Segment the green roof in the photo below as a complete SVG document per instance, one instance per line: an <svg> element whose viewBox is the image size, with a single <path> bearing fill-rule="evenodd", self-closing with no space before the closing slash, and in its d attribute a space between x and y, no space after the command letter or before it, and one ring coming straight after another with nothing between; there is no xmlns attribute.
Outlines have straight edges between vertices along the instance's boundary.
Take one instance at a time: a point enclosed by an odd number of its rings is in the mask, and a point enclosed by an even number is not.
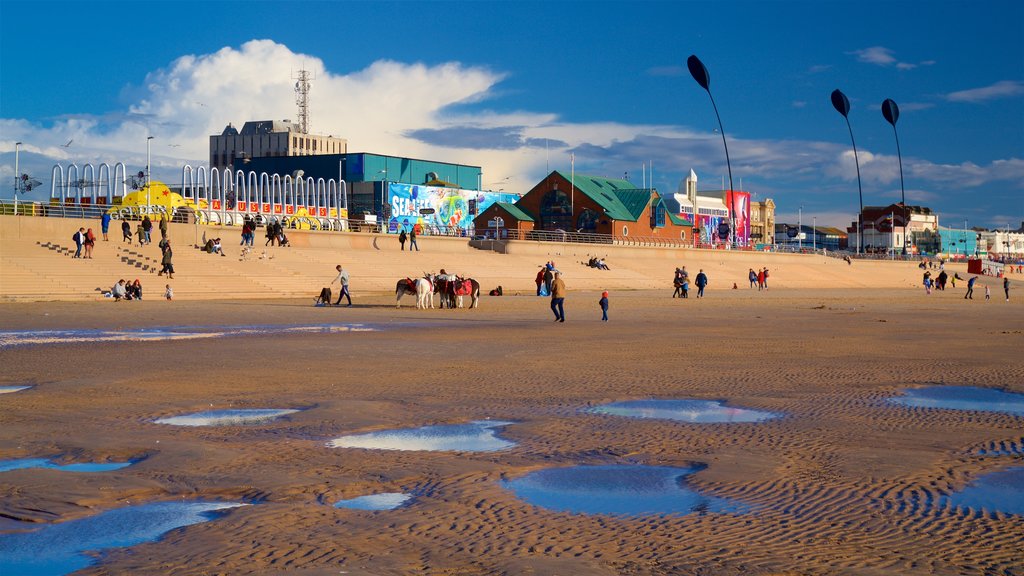
<svg viewBox="0 0 1024 576"><path fill-rule="evenodd" d="M532 217L522 209L514 204L502 202L496 202L492 205L504 210L519 221L523 221L534 222L534 218Z"/></svg>
<svg viewBox="0 0 1024 576"><path fill-rule="evenodd" d="M575 187L600 206L611 219L622 221L637 221L650 200L651 189L639 189L631 182L621 179L610 179L601 177L577 174L573 177L557 171L559 175L572 183Z"/></svg>
<svg viewBox="0 0 1024 576"><path fill-rule="evenodd" d="M693 226L692 222L676 214L665 211L669 219L674 225L681 226Z"/></svg>

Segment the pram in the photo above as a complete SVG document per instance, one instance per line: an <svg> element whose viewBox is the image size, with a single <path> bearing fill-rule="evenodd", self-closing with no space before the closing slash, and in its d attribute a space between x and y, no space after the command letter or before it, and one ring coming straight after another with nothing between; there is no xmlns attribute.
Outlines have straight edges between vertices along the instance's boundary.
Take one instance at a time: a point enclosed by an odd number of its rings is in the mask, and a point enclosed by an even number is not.
<svg viewBox="0 0 1024 576"><path fill-rule="evenodd" d="M328 287L324 287L321 291L315 302L315 306L329 306L331 302L332 296L332 290Z"/></svg>

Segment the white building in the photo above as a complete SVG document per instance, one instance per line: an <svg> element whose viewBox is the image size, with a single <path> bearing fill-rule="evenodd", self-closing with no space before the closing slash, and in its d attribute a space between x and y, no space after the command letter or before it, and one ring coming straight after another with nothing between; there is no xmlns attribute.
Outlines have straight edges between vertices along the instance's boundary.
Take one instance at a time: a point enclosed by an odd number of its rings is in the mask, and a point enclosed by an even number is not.
<svg viewBox="0 0 1024 576"><path fill-rule="evenodd" d="M210 135L210 167L222 170L230 165L236 170L243 168L239 164L256 157L302 156L328 154L347 154L347 140L331 136L315 135L302 133L297 125L288 120L275 121L271 120L245 122L241 131L229 124L220 135Z"/></svg>

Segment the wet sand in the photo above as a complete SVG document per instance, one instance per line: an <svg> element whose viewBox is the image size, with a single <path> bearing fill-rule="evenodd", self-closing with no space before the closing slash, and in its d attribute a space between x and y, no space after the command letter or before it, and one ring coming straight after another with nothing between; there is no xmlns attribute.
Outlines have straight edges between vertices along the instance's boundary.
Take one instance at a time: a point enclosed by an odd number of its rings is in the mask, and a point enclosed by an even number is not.
<svg viewBox="0 0 1024 576"><path fill-rule="evenodd" d="M886 402L902 387L937 384L991 387L1024 393L1024 301L964 301L960 290L926 296L919 290L716 290L702 300L672 300L669 291L612 293L609 323L601 323L597 292L569 292L566 324L555 324L546 298L484 296L480 310L414 310L411 297L396 311L393 296L356 294L354 308L313 308L310 300L0 304L0 330L275 324L364 323L378 332L258 334L213 339L5 347L0 349L1 385L36 384L32 389L0 396L0 459L62 455L65 461L146 460L122 470L97 474L24 469L0 474L0 530L75 518L131 502L201 498L256 502L212 522L172 532L159 542L113 551L84 573L265 574L1024 574L1024 517L928 505L984 474L1023 463L1024 418L1006 414L906 408ZM753 506L749 513L627 518L554 512L528 505L500 486L500 481L550 466L627 463L680 467L702 462L708 468L687 477L688 486ZM484 419L516 421L500 435L518 445L499 452L430 453L328 448L327 441L346 434ZM787 415L762 423L700 425L583 413L584 408L607 402L646 398L703 398ZM298 413L263 425L189 428L154 424L155 418L227 408L304 408ZM416 502L396 510L375 512L332 508L336 500L383 492L412 492ZM978 450L1011 446L1016 454L983 457Z"/></svg>

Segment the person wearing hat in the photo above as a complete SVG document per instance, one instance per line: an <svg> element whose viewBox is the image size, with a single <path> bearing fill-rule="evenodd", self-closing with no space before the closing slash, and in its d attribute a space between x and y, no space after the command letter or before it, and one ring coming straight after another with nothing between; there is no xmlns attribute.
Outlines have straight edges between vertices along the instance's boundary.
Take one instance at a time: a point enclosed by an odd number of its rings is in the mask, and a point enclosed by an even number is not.
<svg viewBox="0 0 1024 576"><path fill-rule="evenodd" d="M599 300L599 304L602 310L602 321L608 321L607 310L608 312L609 302L608 297L609 293L605 290L602 294L602 298Z"/></svg>

